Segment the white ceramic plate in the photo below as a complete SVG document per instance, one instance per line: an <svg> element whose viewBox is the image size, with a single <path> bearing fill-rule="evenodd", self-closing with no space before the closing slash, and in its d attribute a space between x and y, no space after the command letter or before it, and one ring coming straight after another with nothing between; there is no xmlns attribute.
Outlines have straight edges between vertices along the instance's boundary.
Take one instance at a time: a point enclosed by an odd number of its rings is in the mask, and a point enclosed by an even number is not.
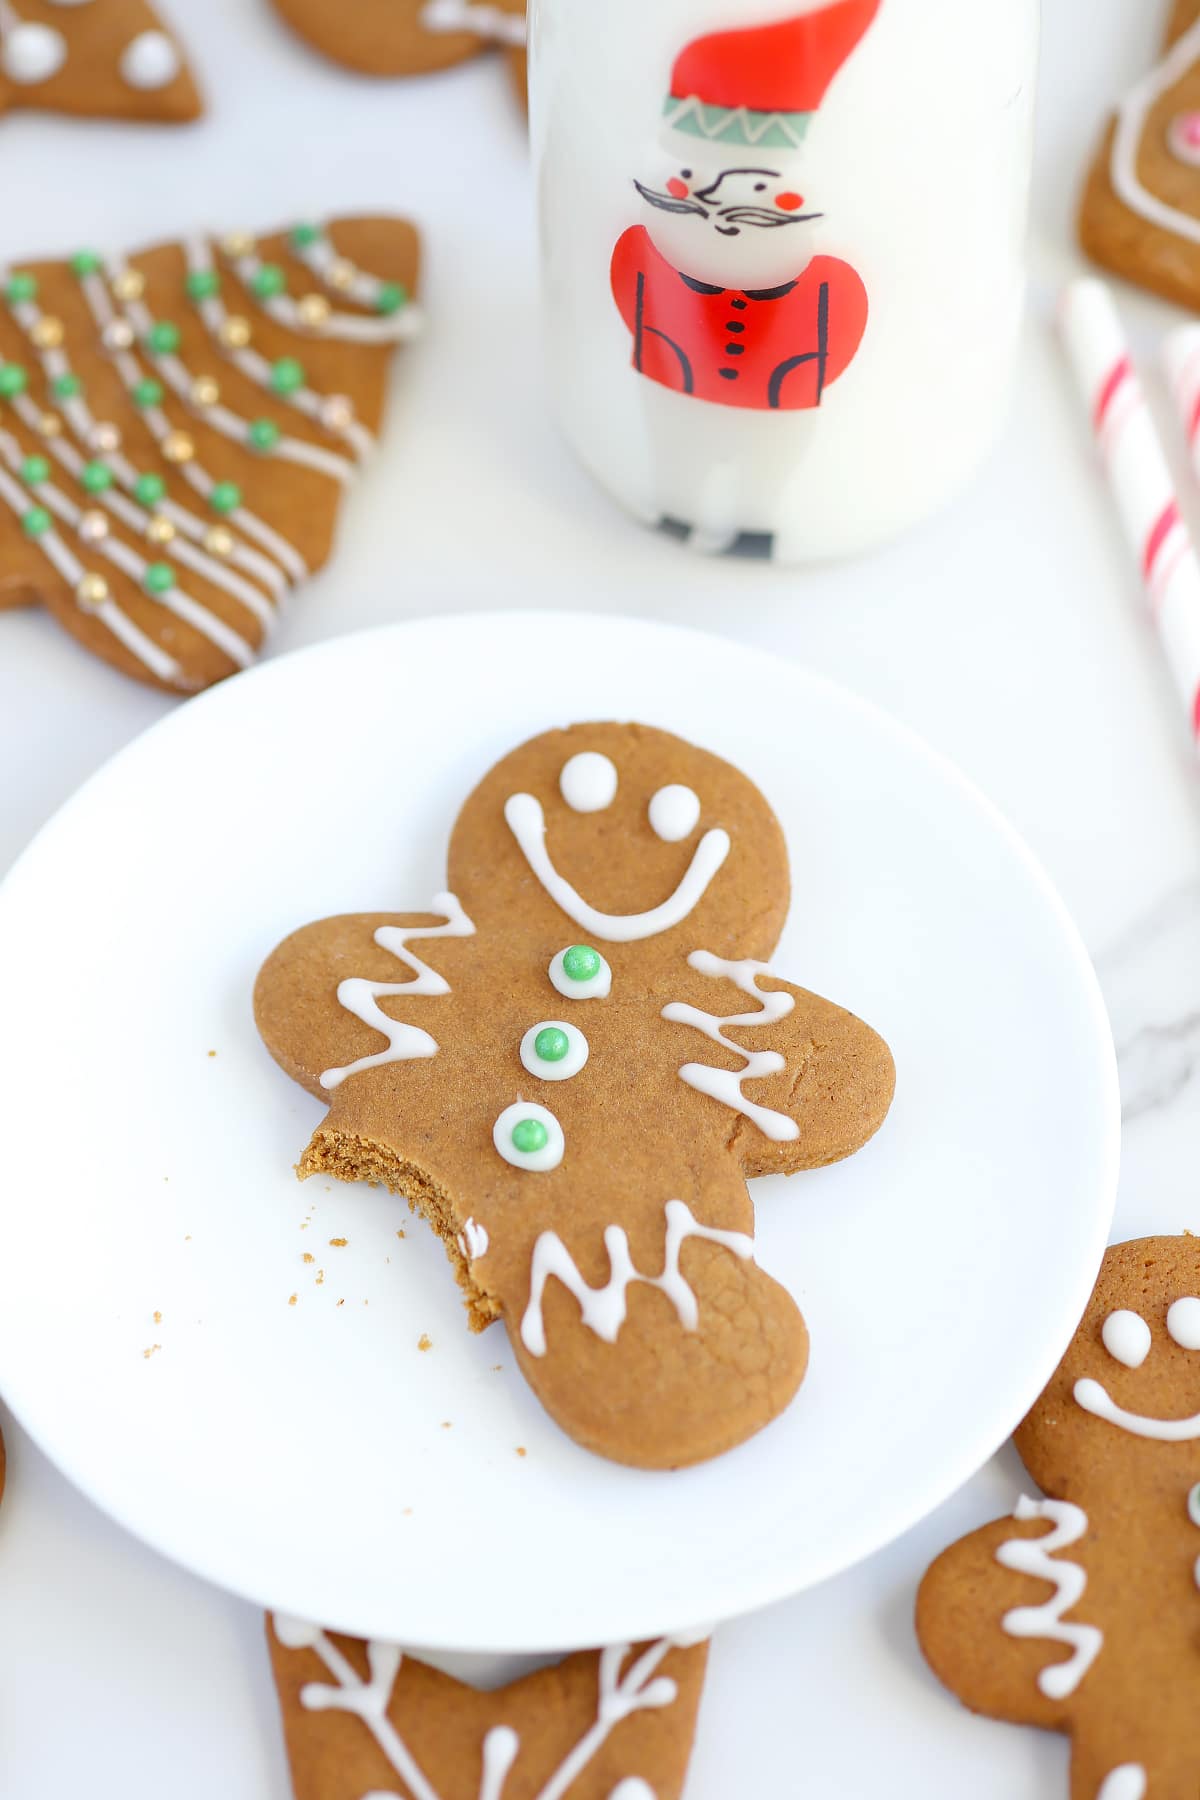
<svg viewBox="0 0 1200 1800"><path fill-rule="evenodd" d="M954 1489L1008 1434L1052 1370L1084 1305L1106 1240L1118 1169L1118 1106L1111 1038L1087 958L1051 887L1014 834L950 767L880 713L791 665L708 637L632 622L536 614L420 621L349 638L270 664L182 707L97 774L45 829L0 889L0 1071L6 1158L0 1197L0 1392L63 1471L127 1528L197 1572L263 1603L363 1634L468 1650L543 1651L681 1628L767 1603L842 1569L890 1540ZM748 1445L696 1471L654 1475L605 1464L562 1437L525 1390L500 1329L470 1337L441 1247L400 1202L371 1189L296 1182L291 1169L322 1109L277 1070L255 1036L249 997L259 961L294 925L342 910L421 909L443 884L446 837L461 800L494 758L543 727L601 717L640 718L689 736L747 769L780 813L792 854L795 902L776 967L867 1016L891 1041L900 1073L896 1106L879 1138L843 1166L756 1185L760 1261L797 1296L813 1335L812 1371L791 1411Z"/></svg>

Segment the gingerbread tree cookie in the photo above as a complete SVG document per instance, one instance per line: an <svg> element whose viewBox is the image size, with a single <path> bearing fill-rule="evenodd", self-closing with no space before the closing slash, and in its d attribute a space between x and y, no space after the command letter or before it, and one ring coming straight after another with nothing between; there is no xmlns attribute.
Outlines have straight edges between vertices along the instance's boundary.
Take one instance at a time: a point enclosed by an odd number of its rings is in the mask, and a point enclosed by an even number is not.
<svg viewBox="0 0 1200 1800"><path fill-rule="evenodd" d="M1091 170L1081 209L1080 231L1083 248L1096 262L1193 310L1200 306L1200 0L1174 0L1164 58L1122 101Z"/></svg>
<svg viewBox="0 0 1200 1800"><path fill-rule="evenodd" d="M891 1101L895 1073L886 1044L855 1016L781 979L766 966L789 909L788 862L781 829L762 795L737 769L665 733L636 725L597 724L550 732L516 749L487 774L463 807L449 844L449 888L424 915L359 914L310 925L279 946L258 977L255 1012L268 1049L285 1070L330 1107L298 1164L298 1172L383 1182L424 1213L448 1246L476 1329L502 1317L521 1369L547 1411L582 1445L619 1461L649 1467L680 1467L719 1454L765 1425L788 1405L806 1372L807 1332L792 1298L756 1266L747 1176L811 1169L852 1154L879 1128Z"/></svg>
<svg viewBox="0 0 1200 1800"><path fill-rule="evenodd" d="M11 108L34 108L74 115L172 123L190 122L201 114L200 96L180 43L146 0L0 0L0 113Z"/></svg>
<svg viewBox="0 0 1200 1800"><path fill-rule="evenodd" d="M241 232L214 243L201 236L127 257L80 250L67 262L18 265L0 274L0 607L40 601L84 645L130 675L174 692L191 693L247 665L261 646L289 590L327 560L343 492L376 442L391 353L420 326L412 296L418 263L417 233L401 220L361 218L300 225L257 242Z"/></svg>
<svg viewBox="0 0 1200 1800"><path fill-rule="evenodd" d="M937 1676L971 1708L994 1718L1067 1733L1072 1741L1071 1800L1193 1800L1200 1787L1200 1720L1195 1703L1200 1660L1200 1240L1187 1236L1140 1239L1109 1249L1087 1311L1061 1364L1014 1438L1031 1477L1049 1498L1019 1500L1014 1517L985 1527L946 1550L925 1576L917 1604L917 1631L925 1654Z"/></svg>
<svg viewBox="0 0 1200 1800"><path fill-rule="evenodd" d="M269 1645L280 1698L296 1800L383 1800L384 1794L408 1800L680 1800L692 1745L709 1646L696 1638L582 1652L492 1693L477 1691L401 1654L394 1646L348 1639L278 1616L268 1626Z"/></svg>
<svg viewBox="0 0 1200 1800"><path fill-rule="evenodd" d="M345 0L335 9L321 0L275 0L276 8L294 29L323 54L356 72L383 77L424 74L459 64L494 46L504 48L518 92L524 100L526 80L525 49L526 35L525 0Z"/></svg>

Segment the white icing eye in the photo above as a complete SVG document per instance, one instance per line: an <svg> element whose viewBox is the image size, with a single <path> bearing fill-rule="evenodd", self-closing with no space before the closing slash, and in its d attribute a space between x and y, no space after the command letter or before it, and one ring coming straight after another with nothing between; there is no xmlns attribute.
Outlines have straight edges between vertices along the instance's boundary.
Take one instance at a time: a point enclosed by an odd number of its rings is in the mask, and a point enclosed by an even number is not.
<svg viewBox="0 0 1200 1800"><path fill-rule="evenodd" d="M0 54L0 67L15 85L35 85L49 79L59 71L66 59L67 49L65 40L57 30L39 23L19 23L4 36Z"/></svg>
<svg viewBox="0 0 1200 1800"><path fill-rule="evenodd" d="M608 997L611 989L612 977L611 967L603 956L591 946L575 945L557 953L550 963L548 972L551 983L563 996L577 1000Z"/></svg>
<svg viewBox="0 0 1200 1800"><path fill-rule="evenodd" d="M548 1021L532 1026L523 1037L520 1048L521 1061L527 1070L542 1079L556 1081L569 1079L581 1071L589 1058L589 1046L585 1035L567 1022Z"/></svg>
<svg viewBox="0 0 1200 1800"><path fill-rule="evenodd" d="M611 1794L610 1800L656 1800L654 1790L641 1777L627 1777L621 1781Z"/></svg>
<svg viewBox="0 0 1200 1800"><path fill-rule="evenodd" d="M560 777L560 790L565 801L577 813L590 813L603 810L611 804L617 792L618 776L616 766L608 757L596 752L581 752L571 757L564 765Z"/></svg>
<svg viewBox="0 0 1200 1800"><path fill-rule="evenodd" d="M1167 1328L1170 1335L1179 1346L1188 1350L1200 1350L1200 1297L1183 1297L1173 1303L1167 1314Z"/></svg>
<svg viewBox="0 0 1200 1800"><path fill-rule="evenodd" d="M517 1102L504 1110L496 1120L493 1129L493 1143L501 1156L512 1165L533 1172L549 1172L561 1163L565 1150L564 1134L554 1115L546 1108L535 1103Z"/></svg>
<svg viewBox="0 0 1200 1800"><path fill-rule="evenodd" d="M1151 1332L1145 1321L1138 1313L1128 1310L1118 1310L1108 1315L1104 1322L1101 1335L1105 1347L1113 1358L1128 1367L1136 1369L1144 1363L1151 1347Z"/></svg>
<svg viewBox="0 0 1200 1800"><path fill-rule="evenodd" d="M160 31L151 30L143 32L130 41L120 59L120 72L125 82L134 89L153 90L166 86L176 78L180 71L180 57L175 45L167 35Z"/></svg>
<svg viewBox="0 0 1200 1800"><path fill-rule="evenodd" d="M1187 111L1176 115L1169 124L1167 134L1168 147L1173 155L1180 161L1192 167L1200 166L1200 112Z"/></svg>
<svg viewBox="0 0 1200 1800"><path fill-rule="evenodd" d="M672 784L659 789L653 796L649 805L649 819L654 832L665 842L678 842L690 835L696 827L700 816L700 799L694 791L684 785Z"/></svg>

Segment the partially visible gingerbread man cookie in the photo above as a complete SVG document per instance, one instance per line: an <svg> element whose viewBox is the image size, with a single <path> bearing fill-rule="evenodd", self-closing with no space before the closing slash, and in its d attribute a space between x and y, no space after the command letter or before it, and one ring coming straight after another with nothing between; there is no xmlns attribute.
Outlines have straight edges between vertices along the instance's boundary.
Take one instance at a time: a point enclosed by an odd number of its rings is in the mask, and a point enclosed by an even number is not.
<svg viewBox="0 0 1200 1800"><path fill-rule="evenodd" d="M409 1658L391 1645L348 1639L278 1616L268 1626L269 1647L279 1693L296 1800L382 1800L385 1794L412 1800L680 1800L691 1751L709 1646L702 1640L667 1641L579 1653L494 1692L477 1691Z"/></svg>
<svg viewBox="0 0 1200 1800"><path fill-rule="evenodd" d="M582 1445L621 1462L650 1467L681 1467L716 1455L747 1438L786 1408L806 1372L807 1331L792 1298L756 1265L747 1177L815 1168L853 1154L880 1127L891 1102L895 1073L886 1043L852 1014L783 980L767 966L789 908L788 858L780 827L761 793L737 769L667 733L635 725L597 724L546 733L511 753L486 775L462 809L449 846L449 887L424 915L358 914L310 925L281 944L260 973L254 998L259 1028L275 1060L330 1109L299 1161L298 1174L382 1182L423 1212L444 1240L477 1330L502 1317L524 1375L553 1418Z"/></svg>
<svg viewBox="0 0 1200 1800"><path fill-rule="evenodd" d="M274 0L278 10L300 35L326 56L359 73L381 76L420 75L456 65L495 45L505 49L518 93L525 99L526 0L343 0L336 8L321 0Z"/></svg>
<svg viewBox="0 0 1200 1800"><path fill-rule="evenodd" d="M74 115L181 124L198 118L202 109L197 86L178 38L168 29L154 7L139 0L0 0L0 113L11 108L34 108Z"/></svg>
<svg viewBox="0 0 1200 1800"><path fill-rule="evenodd" d="M1124 98L1108 131L1087 182L1079 228L1084 249L1096 262L1193 310L1200 306L1200 0L1174 0L1163 61Z"/></svg>
<svg viewBox="0 0 1200 1800"><path fill-rule="evenodd" d="M40 601L83 645L126 673L173 692L191 693L247 665L261 647L289 590L327 560L343 495L377 440L392 352L420 327L414 295L419 256L417 232L401 219L361 218L302 224L257 241L240 232L213 242L202 235L127 257L81 249L67 262L18 264L0 272L0 608Z"/></svg>
<svg viewBox="0 0 1200 1800"><path fill-rule="evenodd" d="M972 1709L993 1718L1067 1733L1072 1741L1071 1800L1193 1800L1200 1789L1200 1591L1200 1238L1157 1236L1110 1248L1088 1308L1063 1361L1014 1438L1031 1477L1049 1498L1020 1500L1014 1517L985 1527L946 1550L926 1575L917 1602L917 1631L924 1653L938 1677Z"/></svg>

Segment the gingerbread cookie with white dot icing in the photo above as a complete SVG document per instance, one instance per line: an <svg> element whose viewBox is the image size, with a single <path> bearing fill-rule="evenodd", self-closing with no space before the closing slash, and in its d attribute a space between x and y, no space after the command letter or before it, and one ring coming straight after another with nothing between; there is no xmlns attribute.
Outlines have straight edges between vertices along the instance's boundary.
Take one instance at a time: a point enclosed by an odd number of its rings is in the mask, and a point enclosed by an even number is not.
<svg viewBox="0 0 1200 1800"><path fill-rule="evenodd" d="M450 838L448 888L423 915L359 914L308 925L276 949L257 979L258 1027L277 1062L330 1108L301 1157L297 1172L384 1183L424 1213L446 1243L476 1329L502 1319L524 1375L551 1416L583 1446L621 1462L650 1467L683 1467L721 1453L764 1426L788 1405L806 1372L808 1333L792 1297L756 1265L748 1177L816 1168L854 1153L880 1127L893 1097L894 1065L883 1039L849 1012L788 982L767 966L789 910L788 858L780 826L759 790L731 765L666 733L637 725L597 724L546 733L504 757L469 796Z"/></svg>
<svg viewBox="0 0 1200 1800"><path fill-rule="evenodd" d="M1024 1464L1047 1499L1021 1498L1012 1518L986 1526L944 1552L925 1577L917 1603L917 1630L924 1653L938 1677L972 1709L998 1719L1060 1731L1071 1738L1070 1800L1193 1800L1200 1788L1200 1722L1195 1703L1200 1661L1200 1239L1184 1236L1140 1239L1110 1248L1081 1325L1056 1372L1014 1437Z"/></svg>
<svg viewBox="0 0 1200 1800"><path fill-rule="evenodd" d="M81 248L66 262L15 264L0 271L0 607L39 602L83 645L127 674L172 692L191 693L245 667L260 650L290 591L328 559L341 500L377 441L392 353L419 330L417 232L401 219L363 218L300 224L257 241L246 232L165 245L131 256Z"/></svg>
<svg viewBox="0 0 1200 1800"><path fill-rule="evenodd" d="M201 100L182 45L154 7L141 0L0 0L0 111L28 107L78 116L183 124L201 115Z"/></svg>
<svg viewBox="0 0 1200 1800"><path fill-rule="evenodd" d="M430 73L462 63L495 46L505 50L518 93L525 98L526 0L345 0L334 8L322 0L274 0L278 11L303 38L327 57L356 72L376 76L400 76Z"/></svg>
<svg viewBox="0 0 1200 1800"><path fill-rule="evenodd" d="M1124 95L1090 172L1081 210L1080 231L1084 250L1099 264L1192 310L1200 306L1200 0L1174 0L1162 61Z"/></svg>
<svg viewBox="0 0 1200 1800"><path fill-rule="evenodd" d="M680 1800L702 1691L708 1646L701 1636L582 1652L493 1692L478 1691L402 1654L394 1645L349 1639L279 1615L268 1624L268 1641L280 1699L296 1800L382 1800L385 1794L408 1800Z"/></svg>

